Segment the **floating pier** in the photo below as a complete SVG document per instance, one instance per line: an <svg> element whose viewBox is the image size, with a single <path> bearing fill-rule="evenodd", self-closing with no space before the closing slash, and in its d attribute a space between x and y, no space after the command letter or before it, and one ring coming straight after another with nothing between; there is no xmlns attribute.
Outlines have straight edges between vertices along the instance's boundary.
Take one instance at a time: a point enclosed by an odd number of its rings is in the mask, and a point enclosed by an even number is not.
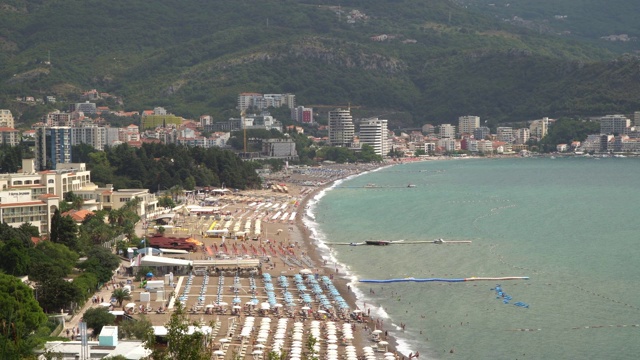
<svg viewBox="0 0 640 360"><path fill-rule="evenodd" d="M518 280L529 280L529 276L516 276L512 277L481 277L459 278L448 279L446 278L415 278L411 277L394 279L384 279L380 280L372 279L360 279L359 282L366 283L384 283L407 282L451 282L449 283L458 282L485 281L495 281Z"/></svg>
<svg viewBox="0 0 640 360"><path fill-rule="evenodd" d="M458 240L446 241L442 239L437 239L435 240L377 240L369 240L361 242L339 243L332 243L326 244L330 246L335 245L341 245L358 246L363 245L384 246L394 244L469 244L473 242L469 240Z"/></svg>

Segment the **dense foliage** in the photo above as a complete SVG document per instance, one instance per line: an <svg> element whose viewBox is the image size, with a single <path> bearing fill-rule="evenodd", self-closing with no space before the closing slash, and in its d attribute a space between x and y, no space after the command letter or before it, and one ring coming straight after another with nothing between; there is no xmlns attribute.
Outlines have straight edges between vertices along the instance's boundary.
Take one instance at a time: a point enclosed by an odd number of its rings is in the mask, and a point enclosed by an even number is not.
<svg viewBox="0 0 640 360"><path fill-rule="evenodd" d="M597 122L566 118L561 118L556 121L554 125L549 128L549 132L542 140L539 145L542 152L555 152L557 144L570 144L574 141L578 141L582 142L591 134L598 134L600 129L600 124Z"/></svg>
<svg viewBox="0 0 640 360"><path fill-rule="evenodd" d="M33 290L23 283L16 277L0 273L0 358L9 360L26 358L31 351L31 349L36 343L33 333L46 323L47 319L42 309L34 297Z"/></svg>
<svg viewBox="0 0 640 360"><path fill-rule="evenodd" d="M454 121L459 115L476 114L494 123L551 116L630 112L640 107L639 61L632 59L611 60L617 55L601 43L583 43L543 32L513 26L491 16L484 16L446 0L423 1L419 0L342 0L339 8L320 0L264 0L250 5L236 1L203 2L194 0L180 1L62 1L8 0L0 10L0 107L13 109L19 121L28 124L38 120L37 114L59 105L29 105L15 101L15 97L55 95L70 102L79 101L80 91L93 88L119 95L125 106L109 98L99 104L133 111L160 105L179 115L195 118L206 113L221 121L236 114L236 96L243 91L296 93L298 104L338 106L350 103L389 118L391 126ZM591 19L582 29L597 23L593 33L602 33L607 25L628 26L637 7L618 1L594 5L594 1L574 0L570 5L588 3L591 17L579 15L576 20ZM620 19L599 15L629 10L620 25ZM365 15L350 23L348 15L354 9ZM383 34L391 35L383 42L372 41L370 37ZM545 0L547 7L558 2Z"/></svg>
<svg viewBox="0 0 640 360"><path fill-rule="evenodd" d="M75 161L86 162L91 171L92 181L101 184L113 184L115 188L145 188L153 190L165 190L178 186L184 189L191 190L196 186L224 186L243 189L259 187L260 181L252 164L243 161L231 151L216 148L186 147L178 145L145 144L140 148L135 148L125 144L106 149L103 153L86 146L74 147Z"/></svg>

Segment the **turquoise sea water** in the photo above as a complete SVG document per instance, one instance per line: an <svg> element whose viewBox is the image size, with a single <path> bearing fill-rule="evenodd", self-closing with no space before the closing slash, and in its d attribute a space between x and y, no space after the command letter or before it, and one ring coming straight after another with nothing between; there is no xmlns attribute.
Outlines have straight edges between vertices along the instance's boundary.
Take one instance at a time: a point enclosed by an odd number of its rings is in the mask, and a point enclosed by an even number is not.
<svg viewBox="0 0 640 360"><path fill-rule="evenodd" d="M327 244L357 242L372 239L397 240L472 240L472 244L361 246L328 246L324 255L354 278L380 279L397 278L530 276L530 281L499 281L512 300L505 305L492 289L498 282L355 284L360 297L372 310L372 316L382 319L386 327L407 323L404 333L397 328L392 333L399 339L402 352L420 351L421 358L494 359L637 359L640 355L640 273L638 257L640 253L640 159L530 158L526 159L477 159L425 162L393 166L341 182L311 203L307 224L315 230L318 240ZM528 303L529 309L514 306L515 301ZM372 182L381 188L363 188ZM417 187L407 189L409 182Z"/></svg>

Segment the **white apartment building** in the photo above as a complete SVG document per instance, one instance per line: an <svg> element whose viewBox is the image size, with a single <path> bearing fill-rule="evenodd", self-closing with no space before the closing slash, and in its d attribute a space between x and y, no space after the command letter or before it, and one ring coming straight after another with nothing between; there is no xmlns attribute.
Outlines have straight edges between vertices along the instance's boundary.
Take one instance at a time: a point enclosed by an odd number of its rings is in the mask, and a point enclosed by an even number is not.
<svg viewBox="0 0 640 360"><path fill-rule="evenodd" d="M295 95L291 94L264 94L247 92L239 94L238 99L238 109L242 111L247 109L250 107L255 107L261 110L267 109L269 107L279 107L286 106L289 108L295 108Z"/></svg>
<svg viewBox="0 0 640 360"><path fill-rule="evenodd" d="M460 147L460 142L458 141L454 138L442 138L438 140L438 145L443 151L447 152L451 152L455 151L460 150L461 146Z"/></svg>
<svg viewBox="0 0 640 360"><path fill-rule="evenodd" d="M355 132L355 128L350 111L350 109L345 110L338 109L328 112L328 120L329 146L351 147L353 143Z"/></svg>
<svg viewBox="0 0 640 360"><path fill-rule="evenodd" d="M136 209L138 215L144 218L149 214L156 211L158 202L155 194L150 193L148 189L125 189L115 190L112 184L107 184L106 187L97 187L87 190L74 191L74 193L86 200L94 200L97 204L99 209L114 210L120 209L128 202L135 198L139 198L141 200Z"/></svg>
<svg viewBox="0 0 640 360"><path fill-rule="evenodd" d="M527 128L520 128L515 130L515 142L518 144L525 144L529 141L530 137L530 130Z"/></svg>
<svg viewBox="0 0 640 360"><path fill-rule="evenodd" d="M55 210L59 207L59 203L65 194L70 191L78 191L97 187L90 181L90 174L84 163L68 164L59 164L56 170L36 171L34 159L23 159L21 172L11 174L0 174L0 221L5 221L11 226L17 227L25 222L29 222L39 228L41 234L47 234L50 229L50 220Z"/></svg>
<svg viewBox="0 0 640 360"><path fill-rule="evenodd" d="M389 152L388 131L387 120L380 120L377 118L373 118L362 121L360 124L359 140L361 144L367 144L373 147L376 154L385 157Z"/></svg>
<svg viewBox="0 0 640 360"><path fill-rule="evenodd" d="M10 110L4 109L0 109L0 128L15 128L15 123L14 119Z"/></svg>
<svg viewBox="0 0 640 360"><path fill-rule="evenodd" d="M87 144L98 150L104 150L104 146L106 145L106 130L104 127L100 127L94 124L88 124L81 127L71 127L71 145Z"/></svg>
<svg viewBox="0 0 640 360"><path fill-rule="evenodd" d="M479 127L480 127L480 117L476 116L461 116L460 118L459 116L459 121L458 130L460 134L473 134L474 130Z"/></svg>
<svg viewBox="0 0 640 360"><path fill-rule="evenodd" d="M623 115L607 115L600 118L600 134L604 135L609 134L616 134L621 135L627 133L631 125L631 121Z"/></svg>
<svg viewBox="0 0 640 360"><path fill-rule="evenodd" d="M541 140L544 136L546 136L548 132L549 123L549 119L548 117L544 117L541 119L532 121L529 128L531 137L535 137L537 140Z"/></svg>
<svg viewBox="0 0 640 360"><path fill-rule="evenodd" d="M455 138L456 131L455 126L454 126L450 124L441 124L439 127L439 138Z"/></svg>
<svg viewBox="0 0 640 360"><path fill-rule="evenodd" d="M497 127L496 132L498 142L499 141L510 143L514 141L515 136L514 135L513 128L511 127Z"/></svg>

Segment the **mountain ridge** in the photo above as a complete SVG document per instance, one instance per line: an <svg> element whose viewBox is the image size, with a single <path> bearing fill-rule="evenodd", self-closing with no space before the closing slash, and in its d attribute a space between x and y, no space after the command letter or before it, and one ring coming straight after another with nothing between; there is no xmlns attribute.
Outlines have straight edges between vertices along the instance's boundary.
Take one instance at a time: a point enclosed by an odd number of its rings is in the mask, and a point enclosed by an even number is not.
<svg viewBox="0 0 640 360"><path fill-rule="evenodd" d="M630 112L640 107L640 86L634 80L633 56L624 56L588 43L541 34L509 25L463 8L448 0L342 1L339 7L326 1L226 1L185 0L179 4L164 0L147 3L139 0L102 2L96 0L74 1L8 0L0 13L0 59L5 65L0 70L0 106L10 107L15 96L55 94L75 102L77 95L54 91L96 88L122 96L129 111L160 105L177 114L194 118L207 112L220 121L234 112L237 93L246 91L295 93L299 104L336 104L349 102L373 110L377 108L409 112L414 124L450 122L462 114L477 114L496 123L539 116L562 116L607 111ZM386 35L384 41L372 40L377 35ZM590 81L588 72L599 81ZM36 119L20 119L27 123ZM46 64L50 52L51 64Z"/></svg>

